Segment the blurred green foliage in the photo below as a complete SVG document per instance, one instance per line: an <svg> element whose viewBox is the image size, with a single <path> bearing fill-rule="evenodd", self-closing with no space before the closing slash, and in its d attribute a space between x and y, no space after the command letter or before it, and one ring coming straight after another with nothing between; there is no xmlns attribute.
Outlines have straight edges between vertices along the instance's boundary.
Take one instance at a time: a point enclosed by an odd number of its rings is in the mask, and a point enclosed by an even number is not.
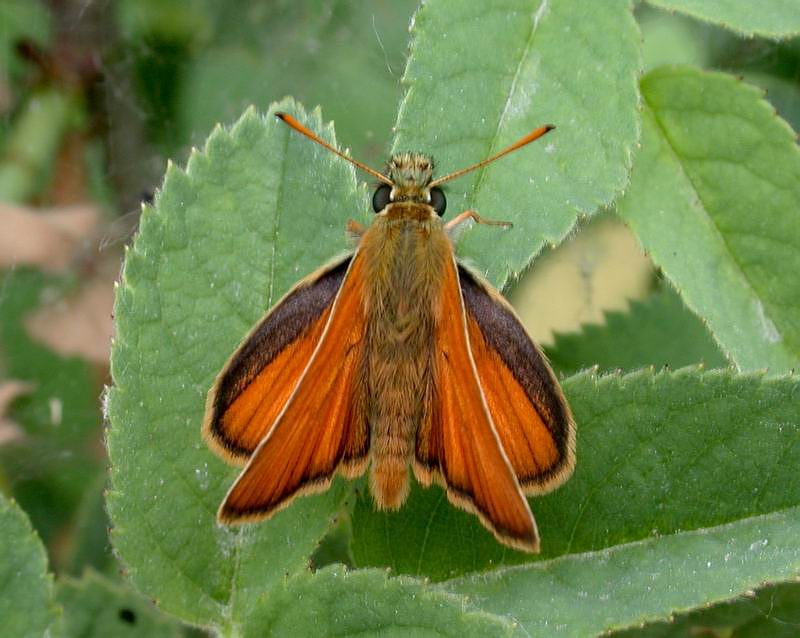
<svg viewBox="0 0 800 638"><path fill-rule="evenodd" d="M298 3L285 0L267 3L247 0L233 8L224 2L176 0L165 2L148 0L119 2L118 17L124 41L135 57L137 86L148 103L150 129L167 154L179 153L189 143L200 144L217 122L232 122L252 103L264 111L270 103L289 94L308 106L324 105L326 116L334 120L341 140L366 161L380 161L391 138L391 127L401 95L399 80L403 67L409 20L417 2L405 0L364 4L344 1Z"/></svg>
<svg viewBox="0 0 800 638"><path fill-rule="evenodd" d="M77 358L62 357L32 340L22 324L25 314L38 305L43 297L63 294L68 282L44 276L36 271L26 269L7 273L0 280L0 345L2 378L21 380L32 385L31 393L18 398L13 404L12 417L23 429L24 437L0 446L0 472L16 498L31 518L38 532L46 542L54 542L72 520L82 501L89 492L88 488L103 471L103 463L97 449L100 427L97 384L89 364Z"/></svg>

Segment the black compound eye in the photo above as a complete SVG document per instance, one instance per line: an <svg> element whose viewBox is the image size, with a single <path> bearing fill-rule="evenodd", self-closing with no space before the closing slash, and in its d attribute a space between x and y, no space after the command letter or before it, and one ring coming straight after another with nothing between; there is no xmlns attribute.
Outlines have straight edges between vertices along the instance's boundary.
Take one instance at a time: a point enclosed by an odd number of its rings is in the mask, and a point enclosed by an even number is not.
<svg viewBox="0 0 800 638"><path fill-rule="evenodd" d="M433 187L430 191L430 204L438 215L441 216L444 214L446 207L446 199L443 191L437 187Z"/></svg>
<svg viewBox="0 0 800 638"><path fill-rule="evenodd" d="M372 203L375 214L381 212L391 201L390 197L392 189L391 185L381 184L375 191L373 195Z"/></svg>

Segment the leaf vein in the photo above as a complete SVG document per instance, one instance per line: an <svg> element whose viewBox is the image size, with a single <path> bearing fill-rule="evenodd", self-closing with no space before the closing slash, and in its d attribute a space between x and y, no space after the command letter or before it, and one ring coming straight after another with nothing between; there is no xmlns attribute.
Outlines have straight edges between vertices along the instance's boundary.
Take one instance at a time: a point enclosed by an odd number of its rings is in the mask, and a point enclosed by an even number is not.
<svg viewBox="0 0 800 638"><path fill-rule="evenodd" d="M763 298L758 292L731 248L727 240L721 231L714 216L710 214L706 206L700 190L694 180L686 170L676 147L656 109L648 102L655 122L680 170L686 181L690 186L701 206L702 211L710 221L713 228L722 246L729 256L731 263L735 266L743 284L751 293L754 298L762 303L765 317L769 319L777 327L773 319L767 315L767 304L772 305L768 298ZM645 92L643 97L647 103L647 97Z"/></svg>

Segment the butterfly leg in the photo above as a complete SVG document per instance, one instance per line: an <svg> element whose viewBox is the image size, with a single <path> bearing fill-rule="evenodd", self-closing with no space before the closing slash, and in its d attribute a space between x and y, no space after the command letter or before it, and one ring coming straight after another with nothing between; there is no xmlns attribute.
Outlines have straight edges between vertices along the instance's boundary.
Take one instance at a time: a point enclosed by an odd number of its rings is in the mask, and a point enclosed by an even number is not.
<svg viewBox="0 0 800 638"><path fill-rule="evenodd" d="M360 223L352 219L348 219L346 226L346 231L349 238L357 243L366 231L366 227Z"/></svg>
<svg viewBox="0 0 800 638"><path fill-rule="evenodd" d="M465 224L469 221L473 221L478 224L500 226L507 228L513 227L511 222L490 220L484 219L476 212L472 210L468 210L461 213L445 224L445 230L451 239L455 240L465 228Z"/></svg>

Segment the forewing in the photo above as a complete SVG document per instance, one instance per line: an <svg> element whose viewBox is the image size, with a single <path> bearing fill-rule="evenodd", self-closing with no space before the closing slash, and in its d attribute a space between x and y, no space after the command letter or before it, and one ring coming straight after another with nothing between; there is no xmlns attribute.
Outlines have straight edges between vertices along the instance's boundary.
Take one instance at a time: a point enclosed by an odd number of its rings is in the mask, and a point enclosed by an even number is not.
<svg viewBox="0 0 800 638"><path fill-rule="evenodd" d="M415 472L420 481L428 485L433 479L446 485L448 497L454 504L478 515L481 521L501 542L525 551L537 552L539 541L534 519L498 438L481 391L467 338L462 301L454 260L449 260L445 270L441 310L435 340L433 401L428 418L421 426L417 436Z"/></svg>
<svg viewBox="0 0 800 638"><path fill-rule="evenodd" d="M366 465L369 439L364 409L364 383L362 371L362 343L365 325L363 302L362 261L357 253L353 258L338 295L330 310L330 318L320 338L319 343L300 381L266 437L259 445L222 503L218 514L221 521L231 523L251 521L265 518L286 505L297 494L325 490L339 467L350 476L363 472Z"/></svg>
<svg viewBox="0 0 800 638"><path fill-rule="evenodd" d="M510 305L487 283L460 264L458 270L462 294L467 313L467 331L480 383L501 444L522 487L529 494L543 493L556 487L569 477L574 466L574 423L567 403L547 360L530 338Z"/></svg>
<svg viewBox="0 0 800 638"><path fill-rule="evenodd" d="M348 256L320 269L294 286L263 318L243 340L217 377L207 397L203 433L210 447L228 462L243 465L266 435L298 383L318 343L328 321L331 307L343 281L352 257Z"/></svg>

